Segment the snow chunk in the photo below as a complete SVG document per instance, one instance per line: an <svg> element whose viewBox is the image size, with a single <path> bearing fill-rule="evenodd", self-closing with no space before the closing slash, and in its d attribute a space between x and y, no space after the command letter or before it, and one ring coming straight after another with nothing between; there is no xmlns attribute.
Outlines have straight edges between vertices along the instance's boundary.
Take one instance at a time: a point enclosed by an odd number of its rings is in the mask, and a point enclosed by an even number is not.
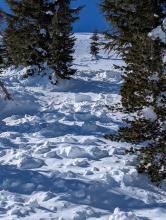
<svg viewBox="0 0 166 220"><path fill-rule="evenodd" d="M142 110L143 112L143 114L146 120L152 121L152 122L156 120L157 118L157 116L155 112L154 113L154 108L151 106L147 107L146 107Z"/></svg>
<svg viewBox="0 0 166 220"><path fill-rule="evenodd" d="M59 158L60 160L60 157L58 156L56 151L49 151L51 152L46 152L44 155L44 157L49 158Z"/></svg>
<svg viewBox="0 0 166 220"><path fill-rule="evenodd" d="M41 30L40 28L40 34L44 36L46 36L47 32L46 29L42 28Z"/></svg>
<svg viewBox="0 0 166 220"><path fill-rule="evenodd" d="M47 51L42 48L36 48L36 52L37 51L43 55L43 56L47 55Z"/></svg>
<svg viewBox="0 0 166 220"><path fill-rule="evenodd" d="M88 170L87 171L86 170L84 174L85 176L88 175L93 175L94 174L93 171L89 170Z"/></svg>
<svg viewBox="0 0 166 220"><path fill-rule="evenodd" d="M158 38L164 43L166 43L166 17L163 21L163 22L162 26L159 26L154 29L149 33L149 37L151 37L153 39L157 39Z"/></svg>
<svg viewBox="0 0 166 220"><path fill-rule="evenodd" d="M98 159L103 158L108 156L109 154L107 150L103 150L97 147L93 147L90 152L91 156L96 159Z"/></svg>
<svg viewBox="0 0 166 220"><path fill-rule="evenodd" d="M18 167L24 169L30 169L39 168L44 165L44 163L41 159L33 158L29 156L30 157L24 157L20 159L18 163Z"/></svg>
<svg viewBox="0 0 166 220"><path fill-rule="evenodd" d="M38 154L42 154L47 153L51 150L49 148L45 147L41 148L43 147L38 147L40 148L35 149L35 153Z"/></svg>
<svg viewBox="0 0 166 220"><path fill-rule="evenodd" d="M46 14L49 15L53 15L55 14L51 11L47 11Z"/></svg>
<svg viewBox="0 0 166 220"><path fill-rule="evenodd" d="M99 159L105 157L109 155L108 151L104 150L101 149L97 147L93 147L89 149L86 151L85 149L78 147L74 146L70 146L70 147L63 148L58 150L57 152L58 156L64 157L67 158L75 159L80 158L84 158ZM78 162L78 164L79 164L78 160L76 163Z"/></svg>
<svg viewBox="0 0 166 220"><path fill-rule="evenodd" d="M90 95L80 94L75 94L75 101L76 103L83 102L87 102L85 101L90 102L92 101L92 100Z"/></svg>
<svg viewBox="0 0 166 220"><path fill-rule="evenodd" d="M49 200L53 198L54 197L53 193L52 193L48 191L49 192L42 192L36 193L35 197L34 195L35 199L36 199L40 202L44 202ZM32 202L32 199L29 201Z"/></svg>
<svg viewBox="0 0 166 220"><path fill-rule="evenodd" d="M77 147L72 146L71 148L71 146L69 147L63 148L58 151L57 153L58 155L63 157L75 159L76 158L82 158L87 156L85 155L87 155L85 150L83 148Z"/></svg>
<svg viewBox="0 0 166 220"><path fill-rule="evenodd" d="M86 167L90 166L89 165L88 161L86 161L88 160L84 158L82 159L75 159L73 162L73 166Z"/></svg>
<svg viewBox="0 0 166 220"><path fill-rule="evenodd" d="M139 218L134 214L131 212L124 212L119 210L121 209L117 208L113 211L115 212L109 217L109 220L137 220L141 219Z"/></svg>
<svg viewBox="0 0 166 220"><path fill-rule="evenodd" d="M72 219L75 220L83 220L90 219L88 218L94 215L94 212L91 208L87 207L86 210L78 210L73 213L74 215Z"/></svg>

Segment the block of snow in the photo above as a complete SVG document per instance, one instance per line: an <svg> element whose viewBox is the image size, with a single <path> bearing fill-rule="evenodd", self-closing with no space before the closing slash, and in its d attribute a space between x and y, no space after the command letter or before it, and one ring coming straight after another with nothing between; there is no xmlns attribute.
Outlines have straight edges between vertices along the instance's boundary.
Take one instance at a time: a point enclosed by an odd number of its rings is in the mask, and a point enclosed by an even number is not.
<svg viewBox="0 0 166 220"><path fill-rule="evenodd" d="M44 35L45 37L47 33L46 29L42 28L44 29L40 29L40 34Z"/></svg>
<svg viewBox="0 0 166 220"><path fill-rule="evenodd" d="M90 170L86 170L88 171L85 171L84 175L86 176L87 175L93 175L94 173L94 172Z"/></svg>
<svg viewBox="0 0 166 220"><path fill-rule="evenodd" d="M30 157L23 157L19 160L18 164L17 164L19 168L26 169L31 169L38 168L44 165L44 164L43 160L35 158L28 156Z"/></svg>
<svg viewBox="0 0 166 220"><path fill-rule="evenodd" d="M153 38L151 39L155 39L159 38L164 44L166 41L166 17L163 21L162 27L160 26L159 26L154 29L149 33L149 37Z"/></svg>
<svg viewBox="0 0 166 220"><path fill-rule="evenodd" d="M98 159L105 157L107 157L109 154L107 150L103 150L98 147L94 147L90 150L90 154L93 158Z"/></svg>
<svg viewBox="0 0 166 220"><path fill-rule="evenodd" d="M16 206L14 207L9 211L9 215L10 215L13 216L11 215L16 216L21 216L21 214L20 207Z"/></svg>
<svg viewBox="0 0 166 220"><path fill-rule="evenodd" d="M119 210L121 209L117 208L113 211L115 212L109 217L109 220L137 220L141 219L137 217L134 213L130 212L124 212Z"/></svg>
<svg viewBox="0 0 166 220"><path fill-rule="evenodd" d="M91 102L92 100L90 95L80 94L75 94L75 101L76 103L83 102Z"/></svg>
<svg viewBox="0 0 166 220"><path fill-rule="evenodd" d="M75 159L73 163L74 166L84 167L88 167L89 165L88 161L86 161L88 160L84 158L82 159Z"/></svg>
<svg viewBox="0 0 166 220"><path fill-rule="evenodd" d="M86 151L82 148L74 146L70 146L68 147L59 149L57 152L58 155L63 157L70 158L74 158L72 159L78 158L82 158L87 156L87 155Z"/></svg>
<svg viewBox="0 0 166 220"><path fill-rule="evenodd" d="M143 114L146 120L152 121L152 122L156 120L157 118L157 116L155 112L154 113L154 108L151 106L147 107L146 107L142 110L143 112Z"/></svg>
<svg viewBox="0 0 166 220"><path fill-rule="evenodd" d="M44 202L49 200L53 198L54 196L54 194L48 191L49 192L40 192L35 195L36 199L37 197L40 202Z"/></svg>
<svg viewBox="0 0 166 220"><path fill-rule="evenodd" d="M45 159L46 158L59 158L60 160L60 157L58 156L56 151L51 151L44 154Z"/></svg>
<svg viewBox="0 0 166 220"><path fill-rule="evenodd" d="M49 152L50 149L46 147L40 147L36 149L35 152L37 154L43 154Z"/></svg>
<svg viewBox="0 0 166 220"><path fill-rule="evenodd" d="M55 14L51 11L47 11L46 14L49 15L53 15Z"/></svg>
<svg viewBox="0 0 166 220"><path fill-rule="evenodd" d="M138 173L136 169L132 168L134 169L131 169L128 173L124 173L126 174L123 176L123 181L125 185L130 185L131 183L135 183L140 180L138 178Z"/></svg>

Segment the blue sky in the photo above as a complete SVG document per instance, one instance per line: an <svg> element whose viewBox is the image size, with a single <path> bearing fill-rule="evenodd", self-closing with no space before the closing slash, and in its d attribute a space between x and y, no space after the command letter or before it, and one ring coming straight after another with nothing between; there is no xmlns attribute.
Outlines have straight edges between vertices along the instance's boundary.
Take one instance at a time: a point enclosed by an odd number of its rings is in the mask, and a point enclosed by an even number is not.
<svg viewBox="0 0 166 220"><path fill-rule="evenodd" d="M99 4L100 0L77 0L73 1L73 3L74 6L86 5L84 9L81 12L80 17L80 21L76 22L74 25L74 31L77 32L93 32L94 29L103 30L105 30L107 26L102 14L100 10ZM0 0L0 7L7 9L8 8L5 0Z"/></svg>

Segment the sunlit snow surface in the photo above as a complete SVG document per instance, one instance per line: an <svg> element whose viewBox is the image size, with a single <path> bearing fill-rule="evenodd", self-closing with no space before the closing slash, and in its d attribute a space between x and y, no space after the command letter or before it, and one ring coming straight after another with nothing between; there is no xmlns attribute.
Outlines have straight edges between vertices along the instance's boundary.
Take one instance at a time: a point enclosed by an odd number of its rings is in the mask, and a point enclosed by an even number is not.
<svg viewBox="0 0 166 220"><path fill-rule="evenodd" d="M37 76L26 80L20 80L25 70L19 69L9 69L2 77L14 99L11 103L0 101L0 215L0 219L5 220L92 220L96 219L107 220L166 220L166 193L164 185L159 188L150 183L146 176L138 175L135 169L135 160L134 156L125 155L124 151L131 144L107 141L103 138L104 134L115 132L122 123L123 115L119 113L112 113L104 106L119 102L120 98L118 94L122 82L121 74L113 68L113 64L118 64L122 61L116 59L115 55L108 58L108 54L100 53L101 59L93 60L89 53L90 34L76 34L77 39L74 65L78 72L74 79L61 83L57 86L51 85L46 77Z"/></svg>

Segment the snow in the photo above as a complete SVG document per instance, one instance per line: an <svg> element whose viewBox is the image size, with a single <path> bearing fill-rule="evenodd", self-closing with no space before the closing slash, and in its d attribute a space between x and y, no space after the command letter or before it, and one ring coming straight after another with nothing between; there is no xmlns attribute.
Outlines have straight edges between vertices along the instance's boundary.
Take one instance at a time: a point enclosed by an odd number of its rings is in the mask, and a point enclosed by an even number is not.
<svg viewBox="0 0 166 220"><path fill-rule="evenodd" d="M130 220L128 219L133 220L139 220L139 218L135 216L132 212L124 213L126 212L121 212L119 208L116 208L114 211L113 215L110 216L109 220Z"/></svg>
<svg viewBox="0 0 166 220"><path fill-rule="evenodd" d="M157 120L157 116L155 112L153 107L151 106L147 106L149 107L145 107L142 111L143 111L143 114L145 119L153 122L153 121Z"/></svg>
<svg viewBox="0 0 166 220"><path fill-rule="evenodd" d="M55 14L51 11L47 11L46 14L53 16Z"/></svg>
<svg viewBox="0 0 166 220"><path fill-rule="evenodd" d="M44 36L46 36L47 32L47 30L43 28L41 29L40 30L40 34Z"/></svg>
<svg viewBox="0 0 166 220"><path fill-rule="evenodd" d="M94 220L98 219L103 220L166 220L166 187L164 182L160 187L154 185L143 175L138 174L135 168L136 160L135 156L125 154L125 149L132 146L127 143L110 142L102 137L106 134L115 132L123 122L124 115L119 112L110 112L105 105L117 103L121 100L119 92L122 81L121 74L113 68L113 64L120 64L124 63L115 56L111 59L102 51L98 60L92 59L89 53L90 34L76 34L77 39L74 66L78 71L75 77L69 81L64 81L57 85L53 85L48 81L48 74L42 76L38 75L22 80L27 69L21 68L11 68L4 72L1 78L13 96L13 101L4 101L2 96L0 101L0 219L5 220ZM154 118L153 109L147 107L144 112L148 118Z"/></svg>
<svg viewBox="0 0 166 220"><path fill-rule="evenodd" d="M91 101L91 96L89 95L80 94L76 94L75 97L75 101L76 103L79 102L77 103L82 102Z"/></svg>
<svg viewBox="0 0 166 220"><path fill-rule="evenodd" d="M86 152L83 148L70 146L70 147L61 148L58 154L59 156L69 158L79 158L84 157L86 156Z"/></svg>
<svg viewBox="0 0 166 220"><path fill-rule="evenodd" d="M152 30L149 34L149 36L153 38L154 39L158 38L164 43L166 43L166 17L163 21L162 26L159 26Z"/></svg>
<svg viewBox="0 0 166 220"><path fill-rule="evenodd" d="M38 168L43 166L43 161L39 159L34 158L27 156L20 158L20 160L18 162L18 167L22 169L29 169Z"/></svg>

